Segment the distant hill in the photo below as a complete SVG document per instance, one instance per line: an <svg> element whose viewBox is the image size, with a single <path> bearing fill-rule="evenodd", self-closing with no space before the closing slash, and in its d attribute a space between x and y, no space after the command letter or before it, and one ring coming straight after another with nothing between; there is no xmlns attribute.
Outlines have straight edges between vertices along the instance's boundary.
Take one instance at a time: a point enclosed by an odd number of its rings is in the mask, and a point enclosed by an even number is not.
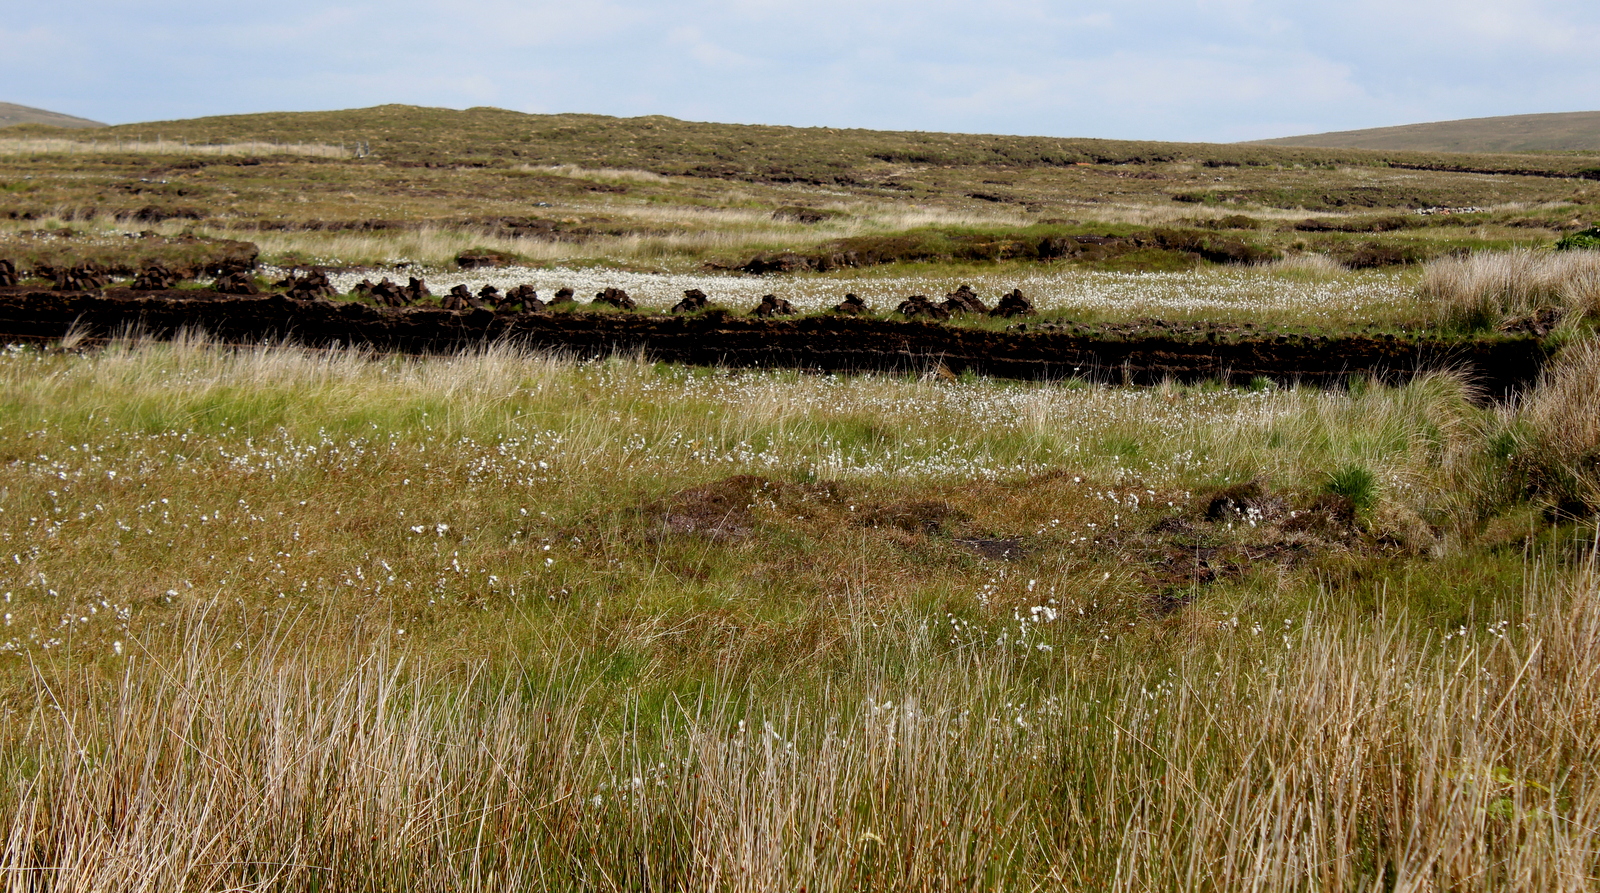
<svg viewBox="0 0 1600 893"><path fill-rule="evenodd" d="M1600 111L1491 117L1327 133L1253 141L1248 145L1441 152L1510 153L1557 151L1583 151L1600 152Z"/></svg>
<svg viewBox="0 0 1600 893"><path fill-rule="evenodd" d="M22 124L37 124L49 126L69 128L81 128L104 127L103 123L40 109L8 103L0 102L0 127Z"/></svg>
<svg viewBox="0 0 1600 893"><path fill-rule="evenodd" d="M494 108L451 109L387 105L338 111L265 113L119 125L95 132L100 139L183 140L192 143L253 142L358 146L376 161L437 167L531 164L573 164L595 168L643 169L655 173L766 182L848 186L942 176L937 172L973 168L1002 168L1015 171L1070 168L1079 165L1149 165L1184 162L1208 169L1310 169L1351 166L1600 179L1600 167L1589 157L1431 153L1232 144L1190 144L1051 137L882 131L688 122L660 116L620 118L586 114L535 115Z"/></svg>

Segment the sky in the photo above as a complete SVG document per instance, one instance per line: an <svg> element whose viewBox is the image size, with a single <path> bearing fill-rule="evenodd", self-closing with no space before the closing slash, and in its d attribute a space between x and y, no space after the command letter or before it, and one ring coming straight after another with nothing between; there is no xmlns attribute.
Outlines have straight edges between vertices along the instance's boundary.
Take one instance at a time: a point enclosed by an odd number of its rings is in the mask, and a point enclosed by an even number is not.
<svg viewBox="0 0 1600 893"><path fill-rule="evenodd" d="M131 123L250 112L327 110L397 103L458 108L493 106L531 113L578 112L621 116L660 115L699 121L1054 136L1222 142L1472 117L1600 109L1600 4L1590 0L1345 0L1341 2L982 0L457 0L448 4L415 0L277 0L267 3L94 0L7 0L0 22L0 100L112 123Z"/></svg>

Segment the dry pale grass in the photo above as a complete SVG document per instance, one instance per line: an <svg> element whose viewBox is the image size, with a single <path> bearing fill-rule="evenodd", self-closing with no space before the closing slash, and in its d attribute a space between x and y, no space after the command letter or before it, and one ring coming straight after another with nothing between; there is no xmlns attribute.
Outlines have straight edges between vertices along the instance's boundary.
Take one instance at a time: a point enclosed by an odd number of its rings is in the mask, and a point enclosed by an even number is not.
<svg viewBox="0 0 1600 893"><path fill-rule="evenodd" d="M768 239L778 236L797 237L802 245L823 239L865 234L888 233L933 226L962 227L1024 226L1032 222L1026 215L1001 211L973 211L932 207L913 207L879 202L835 200L817 203L818 209L839 214L814 224L800 224L787 221L766 208L676 206L613 202L604 205L607 211L640 221L666 225L729 229Z"/></svg>
<svg viewBox="0 0 1600 893"><path fill-rule="evenodd" d="M1073 215L1098 222L1153 226L1183 225L1198 220L1215 220L1243 214L1259 220L1303 220L1309 218L1335 220L1358 216L1354 214L1307 213L1304 209L1285 209L1262 206L1236 207L1219 207L1197 204L1106 202L1070 202Z"/></svg>
<svg viewBox="0 0 1600 893"><path fill-rule="evenodd" d="M631 169L615 169L611 168L591 169L572 164L538 166L532 165L519 165L513 169L521 171L553 174L570 178L609 183L622 182L650 183L657 184L669 182L668 177L650 171Z"/></svg>
<svg viewBox="0 0 1600 893"><path fill-rule="evenodd" d="M1600 315L1600 252L1586 251L1549 252L1522 249L1504 252L1479 252L1466 257L1444 258L1428 263L1417 286L1418 295L1438 321L1451 326L1471 329L1492 327L1508 319L1552 307L1580 317Z"/></svg>
<svg viewBox="0 0 1600 893"><path fill-rule="evenodd" d="M735 208L703 208L599 203L593 209L641 228L639 232L558 240L532 237L510 237L469 227L451 228L432 226L372 233L346 232L229 230L225 227L206 227L206 234L255 242L267 258L293 256L325 263L418 263L435 266L450 266L458 254L469 249L486 249L505 253L535 264L568 262L600 258L618 262L653 264L675 269L696 270L704 257L768 250L779 244L803 249L833 239L927 226L969 226L1024 225L1027 221L1015 216L962 214L932 209L903 209L890 206L856 206L840 217L813 226L775 220L770 211Z"/></svg>
<svg viewBox="0 0 1600 893"><path fill-rule="evenodd" d="M279 143L248 141L219 144L186 143L182 141L105 139L23 138L0 139L0 156L19 155L81 155L118 153L174 155L244 156L285 155L326 158L352 158L355 153L346 147L313 143Z"/></svg>
<svg viewBox="0 0 1600 893"><path fill-rule="evenodd" d="M1336 278L1348 274L1349 270L1337 260L1326 254L1309 253L1291 255L1262 264L1261 267L1266 270L1299 278L1320 279Z"/></svg>
<svg viewBox="0 0 1600 893"><path fill-rule="evenodd" d="M755 250L773 242L776 227L741 229L722 228L728 221L699 221L705 228L685 226L680 232L590 236L569 241L526 237L509 237L469 228L424 227L378 233L329 233L310 231L272 231L208 229L207 234L256 242L265 257L312 258L321 263L410 263L450 268L459 254L471 250L489 250L520 258L524 263L539 264L586 261L600 258L619 262L654 263L694 270L700 258L708 254L744 249ZM680 225L688 224L687 215L677 215ZM815 234L813 238L819 241L827 234Z"/></svg>
<svg viewBox="0 0 1600 893"><path fill-rule="evenodd" d="M1242 890L1249 889L1536 891L1593 889L1597 868L1600 786L1591 756L1600 746L1600 584L1590 567L1569 580L1533 573L1526 611L1444 641L1408 632L1401 618L1315 612L1290 630L1212 629L1156 673L1129 659L1068 659L1060 676L1030 683L1003 647L947 646L917 618L861 611L848 622L862 653L833 689L799 692L779 684L699 695L653 707L613 700L559 659L537 672L484 668L468 679L441 680L376 646L307 662L293 626L277 630L241 657L198 611L168 641L136 644L104 683L42 670L4 741L0 865L8 889L171 891L227 889L323 890L950 889Z"/></svg>
<svg viewBox="0 0 1600 893"><path fill-rule="evenodd" d="M330 264L350 263L419 264L440 267L452 266L456 257L468 249L484 249L511 254L532 263L571 261L596 254L596 246L585 243L492 235L477 230L423 226L419 228L372 233L344 232L231 230L224 228L207 229L206 235L249 240L258 245L266 258L292 257Z"/></svg>

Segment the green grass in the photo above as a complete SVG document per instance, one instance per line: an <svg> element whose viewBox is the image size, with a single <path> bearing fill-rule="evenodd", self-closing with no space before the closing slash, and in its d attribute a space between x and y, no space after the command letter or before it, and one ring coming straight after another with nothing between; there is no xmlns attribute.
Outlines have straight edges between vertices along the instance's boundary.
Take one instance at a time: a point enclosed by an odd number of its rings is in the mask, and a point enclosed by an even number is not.
<svg viewBox="0 0 1600 893"><path fill-rule="evenodd" d="M1348 499L1357 512L1364 513L1370 512L1378 502L1378 482L1374 474L1368 469L1359 465L1348 465L1329 473L1326 488L1327 493Z"/></svg>

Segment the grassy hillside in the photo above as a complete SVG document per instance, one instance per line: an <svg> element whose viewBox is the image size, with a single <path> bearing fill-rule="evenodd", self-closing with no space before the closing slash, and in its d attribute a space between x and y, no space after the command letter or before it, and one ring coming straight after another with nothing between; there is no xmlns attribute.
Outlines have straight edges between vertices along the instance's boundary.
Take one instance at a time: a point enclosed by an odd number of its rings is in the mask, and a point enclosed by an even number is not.
<svg viewBox="0 0 1600 893"><path fill-rule="evenodd" d="M596 115L532 115L494 108L450 109L389 105L357 110L229 116L125 125L107 129L101 136L112 138L155 137L203 142L261 140L294 143L320 142L369 145L374 152L396 162L451 162L519 159L532 161L646 169L665 175L690 175L850 185L884 165L962 167L1058 168L1080 164L1146 164L1190 162L1212 167L1405 167L1573 173L1598 166L1585 159L1470 158L1235 145L860 130L687 122L661 116L618 118Z"/></svg>
<svg viewBox="0 0 1600 893"><path fill-rule="evenodd" d="M1592 111L1479 118L1307 135L1251 142L1252 146L1311 147L1389 151L1496 153L1559 152L1600 153L1600 111Z"/></svg>
<svg viewBox="0 0 1600 893"><path fill-rule="evenodd" d="M1141 142L711 124L656 117L625 119L588 115L529 115L498 109L450 110L393 105L359 110L231 116L70 131L24 126L0 134L0 219L16 232L64 226L103 232L125 228L174 236L188 232L258 242L267 261L333 265L450 264L461 251L478 248L523 263L603 264L647 271L754 267L795 271L835 267L834 257L871 258L869 266L969 263L1036 267L1042 259L1010 247L1044 238L1093 237L1097 248L1048 253L1051 260L1112 269L1172 269L1290 254L1323 254L1351 266L1397 265L1473 248L1537 247L1600 218L1600 159L1582 156L1461 154ZM32 262L2 242L0 256ZM770 260L787 252L802 256L794 263Z"/></svg>
<svg viewBox="0 0 1600 893"><path fill-rule="evenodd" d="M10 103L0 102L0 127L25 124L32 124L71 129L82 128L96 128L106 126L99 122L54 112Z"/></svg>

